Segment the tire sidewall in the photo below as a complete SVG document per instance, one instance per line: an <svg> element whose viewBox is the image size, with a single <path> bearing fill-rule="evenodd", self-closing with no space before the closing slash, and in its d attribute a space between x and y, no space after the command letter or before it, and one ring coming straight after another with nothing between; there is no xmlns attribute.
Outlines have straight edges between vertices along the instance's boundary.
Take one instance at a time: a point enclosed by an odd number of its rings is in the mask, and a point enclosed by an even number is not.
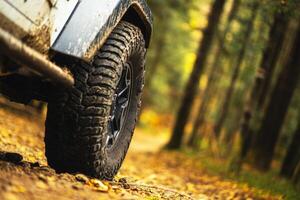
<svg viewBox="0 0 300 200"><path fill-rule="evenodd" d="M45 137L46 149L46 155L48 160L48 164L60 172L81 172L91 176L108 179L112 179L122 164L130 143L135 126L141 102L141 95L144 83L145 47L145 43L142 34L138 28L124 21L116 29L97 53L91 63L86 63L83 61L76 61L71 69L75 79L75 87L62 95L58 95L58 98L48 104L48 112L46 122L46 133ZM128 29L124 33L122 45L118 49L113 45L114 51L118 51L121 58L117 61L108 56L108 61L112 63L116 73L113 75L119 78L110 80L111 84L111 88L115 89L109 92L109 99L99 101L101 105L107 104L101 113L102 119L101 125L97 132L97 127L86 126L81 124L94 123L95 119L93 114L89 115L90 119L86 118L82 121L82 114L86 115L86 108L91 105L85 105L85 100L90 97L86 94L94 85L88 81L92 78L102 80L93 73L97 68L101 69L101 64L97 63L97 58L101 60L103 56L112 50L104 49L109 46L110 39L116 38L116 41L120 43L120 32L123 28ZM109 105L112 101L112 92L114 93L122 71L126 62L129 62L132 75L130 98L126 118L117 140L111 150L107 149L105 141L106 141L109 121L108 118L110 111ZM85 128L90 129L86 136L85 133ZM111 52L113 57L117 52ZM97 98L97 95L92 96Z"/></svg>
<svg viewBox="0 0 300 200"><path fill-rule="evenodd" d="M131 86L131 90L128 108L127 114L123 125L121 129L118 137L114 145L110 149L106 149L107 153L107 168L113 168L117 165L122 164L118 162L124 159L123 155L127 152L133 133L133 131L135 128L137 116L140 110L141 98L141 94L144 84L144 59L140 59L145 55L140 55L140 51L133 51L131 55L129 55L127 62L129 62L131 67L130 68L132 75ZM140 47L134 46L133 45L133 50L134 50Z"/></svg>

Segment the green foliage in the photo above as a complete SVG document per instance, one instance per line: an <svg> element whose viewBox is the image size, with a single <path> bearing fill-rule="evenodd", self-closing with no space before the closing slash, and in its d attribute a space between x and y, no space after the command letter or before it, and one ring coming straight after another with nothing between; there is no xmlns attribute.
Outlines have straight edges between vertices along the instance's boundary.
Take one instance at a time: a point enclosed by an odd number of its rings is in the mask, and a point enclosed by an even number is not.
<svg viewBox="0 0 300 200"><path fill-rule="evenodd" d="M148 55L147 70L152 79L151 84L146 84L147 100L146 107L150 108L159 116L163 114L169 115L175 116L177 108L183 94L183 89L194 63L198 46L204 29L207 23L207 16L212 0L192 0L187 2L183 0L148 0L154 14L154 33ZM242 46L242 42L247 28L247 23L250 18L254 3L259 3L258 12L242 64L241 71L230 103L230 107L222 132L231 136L232 149L237 149L240 144L233 140L239 131L244 110L247 105L247 100L252 90L256 76L260 75L257 71L261 63L263 52L269 39L269 32L276 13L288 13L288 17L298 24L299 14L299 0L257 0L253 1L241 0L241 4L227 34L224 41L225 51L221 57L220 65L217 74L217 80L214 85L214 92L209 102L204 124L200 131L204 133L202 143L211 139L214 125L220 113L220 109L233 72L233 67ZM292 134L297 124L299 113L300 92L298 87L286 118L276 152L275 161L281 161L290 142ZM267 181L273 181L272 174L258 175L247 171L239 176L228 177L245 181L254 186L284 194L291 199L295 193L290 185L280 179L277 186ZM199 84L199 97L205 89L218 47L217 42L221 36L227 24L228 11L223 16L218 28L218 32L208 59L207 65ZM279 60L280 66L276 67L271 86L266 95L268 100L280 68L285 66L284 60L288 57L288 53L282 51ZM251 131L255 132L260 127L265 109L264 107L253 119L250 124ZM196 113L193 109L192 119L187 127L189 133ZM229 10L234 0L228 0L226 9ZM203 98L198 98L197 103L198 105ZM285 42L287 46L293 44ZM276 165L277 171L280 166ZM168 120L167 124L171 124Z"/></svg>
<svg viewBox="0 0 300 200"><path fill-rule="evenodd" d="M192 68L187 63L188 58L191 53L193 54L198 46L197 40L195 40L195 32L200 32L195 30L190 26L190 22L192 19L192 13L195 12L200 1L193 0L188 3L182 0L172 1L151 0L149 3L154 15L154 32L150 50L149 48L147 67L148 74L152 75L151 70L155 69L156 70L153 74L152 80L150 85L146 85L146 91L152 95L147 96L147 106L150 106L159 112L171 112L175 111L174 108L180 99L186 74L186 68ZM155 61L159 55L159 62ZM194 4L198 2L196 7Z"/></svg>
<svg viewBox="0 0 300 200"><path fill-rule="evenodd" d="M298 86L298 87L293 98L286 117L284 125L282 129L281 136L278 143L278 149L277 153L279 161L282 158L286 152L286 148L287 149L289 144L291 143L292 137L300 120L300 111L299 107L300 97L300 80Z"/></svg>
<svg viewBox="0 0 300 200"><path fill-rule="evenodd" d="M206 151L203 149L199 152L192 151L188 149L183 149L182 152L186 155L195 160L199 163L199 166L204 169L204 172L213 175L220 176L228 180L237 182L241 186L249 186L256 189L257 195L260 196L267 193L274 195L280 195L283 199L288 200L292 200L299 199L300 191L289 181L279 176L278 175L278 171L272 170L266 173L259 172L254 169L249 168L249 167L238 174L229 172L227 167L230 163L230 159L226 159L218 157L213 157L211 151Z"/></svg>
<svg viewBox="0 0 300 200"><path fill-rule="evenodd" d="M258 172L252 169L247 169L239 174L228 173L226 166L227 164L225 160L212 159L211 156L203 156L199 157L200 161L199 161L205 168L209 173L216 175L220 175L230 180L238 181L241 184L246 184L252 187L259 189L263 191L267 191L272 194L277 195L281 195L284 199L289 200L294 200L299 198L300 191L299 191L288 181L284 179L279 177L277 171L272 171L265 173Z"/></svg>

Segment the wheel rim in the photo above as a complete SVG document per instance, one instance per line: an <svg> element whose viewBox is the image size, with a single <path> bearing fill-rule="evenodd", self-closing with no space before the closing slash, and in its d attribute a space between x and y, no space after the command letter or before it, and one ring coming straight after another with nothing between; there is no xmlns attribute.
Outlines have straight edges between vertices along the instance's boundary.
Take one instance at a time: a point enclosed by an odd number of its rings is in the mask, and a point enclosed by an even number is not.
<svg viewBox="0 0 300 200"><path fill-rule="evenodd" d="M112 148L116 142L119 136L120 132L121 131L127 116L130 99L131 89L132 76L131 71L131 65L128 63L126 63L123 68L121 76L119 81L117 85L116 91L113 97L112 105L110 114L109 118L108 129L108 134L106 143L107 147L108 148Z"/></svg>

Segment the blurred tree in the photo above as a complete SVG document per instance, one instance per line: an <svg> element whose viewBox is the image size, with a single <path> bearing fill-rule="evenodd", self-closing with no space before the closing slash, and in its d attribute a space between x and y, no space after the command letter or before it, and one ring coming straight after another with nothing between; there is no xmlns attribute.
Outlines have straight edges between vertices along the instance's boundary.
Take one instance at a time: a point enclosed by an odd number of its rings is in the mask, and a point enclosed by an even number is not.
<svg viewBox="0 0 300 200"><path fill-rule="evenodd" d="M262 108L266 99L267 95L266 94L269 89L271 83L271 79L282 48L285 34L288 26L288 18L287 13L280 10L279 11L275 13L274 21L272 25L270 30L269 41L264 52L262 61L259 70L259 75L257 78L255 88L253 88L257 90L258 99L258 103L257 104L258 108Z"/></svg>
<svg viewBox="0 0 300 200"><path fill-rule="evenodd" d="M153 54L150 61L151 68L148 69L148 73L146 83L151 85L154 76L157 70L159 63L164 61L163 56L164 58L164 53L167 39L167 35L170 34L170 27L174 25L174 17L173 12L179 13L180 17L186 20L188 19L188 10L193 6L192 2L186 2L182 0L167 0L163 1L159 0L149 0L148 3L154 15L154 21L158 23L154 23L154 34L152 40L151 49L149 49Z"/></svg>
<svg viewBox="0 0 300 200"><path fill-rule="evenodd" d="M300 75L300 30L299 25L298 29L297 34L287 65L283 67L278 77L274 88L271 95L270 101L267 107L266 112L263 118L262 124L255 139L254 143L255 149L253 149L254 155L254 165L257 169L262 170L268 170L270 166L273 156L275 147L279 134L281 128L283 124L284 118L293 95Z"/></svg>
<svg viewBox="0 0 300 200"><path fill-rule="evenodd" d="M158 34L154 33L151 44L150 53L149 51L150 56L148 56L148 63L146 76L145 85L146 86L143 94L143 105L142 105L140 113L142 113L143 109L149 105L151 100L149 96L150 96L149 93L151 93L150 89L152 85L152 82L158 69L159 65L159 64L163 62L163 57L165 53L166 39L168 33L168 29L170 25L165 19L169 19L170 21L172 20L172 16L171 14L172 10L169 1L162 1L152 0L148 2L154 15L154 20L157 20L161 23L154 23L154 30L157 30L161 32ZM161 12L162 7L164 10L164 12Z"/></svg>
<svg viewBox="0 0 300 200"><path fill-rule="evenodd" d="M222 128L227 115L232 95L234 91L236 82L238 78L241 68L242 64L247 48L251 34L253 30L254 24L254 22L256 18L259 5L259 3L258 2L254 2L250 9L251 9L251 15L249 21L247 22L245 32L241 42L242 42L242 46L240 51L238 55L237 54L237 59L233 68L234 68L231 78L230 84L229 87L226 92L224 101L221 107L221 113L218 119L214 128L214 130L216 137L219 137Z"/></svg>
<svg viewBox="0 0 300 200"><path fill-rule="evenodd" d="M279 11L274 13L274 19L269 32L268 41L264 50L262 59L258 69L253 87L249 98L246 103L246 106L243 117L243 121L241 127L241 133L242 143L240 155L240 163L245 158L251 143L252 139L250 132L250 128L251 120L252 116L256 117L258 110L257 104L258 98L263 94L263 90L266 97L266 93L265 89L268 88L270 83L264 83L265 81L270 82L271 78L279 56L280 51L282 47L283 43L288 22L287 17L283 12Z"/></svg>
<svg viewBox="0 0 300 200"><path fill-rule="evenodd" d="M220 141L224 143L225 150L226 156L231 151L233 146L236 133L239 133L242 120L244 112L245 102L247 102L248 96L247 98L250 89L249 85L253 83L253 78L255 74L257 67L261 61L260 56L264 48L267 38L266 38L268 30L267 22L261 20L264 19L262 15L263 9L263 5L261 4L257 18L255 24L255 28L253 31L251 38L251 43L248 44L247 51L244 60L243 68L240 74L239 79L237 82L235 91L230 104L230 114L226 119L224 123L224 134Z"/></svg>
<svg viewBox="0 0 300 200"><path fill-rule="evenodd" d="M185 127L187 123L198 87L198 84L210 50L214 35L222 13L224 6L226 0L215 0L212 6L208 19L208 24L203 33L203 36L200 42L199 48L197 53L197 57L192 71L187 84L185 88L184 94L175 122L172 135L168 144L167 143L167 148L172 149L178 149L181 145Z"/></svg>
<svg viewBox="0 0 300 200"><path fill-rule="evenodd" d="M153 33L149 50L148 48L147 56L146 77L141 114L145 109L150 109L160 114L169 115L171 114L179 101L180 100L170 101L173 97L173 95L181 95L181 89L183 85L183 67L185 67L185 63L187 52L194 52L196 47L192 40L193 32L188 26L190 18L190 12L194 10L194 4L199 4L199 0L186 1L180 0L149 0L148 2L154 16ZM176 84L172 84L174 79L176 79ZM208 2L200 3L205 5Z"/></svg>
<svg viewBox="0 0 300 200"><path fill-rule="evenodd" d="M297 187L295 188L298 188L299 191L300 187L300 163L298 163L293 176L292 179L293 184Z"/></svg>
<svg viewBox="0 0 300 200"><path fill-rule="evenodd" d="M239 7L241 3L241 0L234 0L231 7L226 24L226 25L222 34L222 36L217 38L217 49L214 56L214 61L212 65L212 68L210 72L208 80L207 85L203 93L201 103L199 107L198 111L189 140L188 141L188 146L192 147L194 149L198 147L198 143L199 137L200 135L199 130L203 123L205 119L205 116L210 98L213 93L213 87L216 80L218 69L220 66L220 62L223 54L225 50L225 42L226 36L230 29L232 22L236 15L238 11Z"/></svg>
<svg viewBox="0 0 300 200"><path fill-rule="evenodd" d="M152 81L153 81L157 72L160 62L162 62L162 59L164 55L164 53L166 42L167 30L167 26L166 26L157 37L155 41L155 44L152 51L154 52L154 54L151 61L151 66L147 71L147 75L145 80L145 84L147 87L144 92L143 95L143 100L144 102L142 107L141 108L140 113L142 113L144 108L149 104L150 94L151 93L149 89L152 85Z"/></svg>
<svg viewBox="0 0 300 200"><path fill-rule="evenodd" d="M149 69L146 81L145 80L145 84L150 86L154 77L155 73L156 74L160 61L161 63L162 58L164 55L163 51L164 49L166 37L167 27L165 27L164 31L160 33L158 38L156 42L157 42L156 47L155 45L155 50L152 50L156 53L155 54L152 61L152 67Z"/></svg>
<svg viewBox="0 0 300 200"><path fill-rule="evenodd" d="M288 148L285 158L284 158L280 173L283 176L288 178L292 178L298 165L300 164L300 112L298 112L298 124L293 136L291 143Z"/></svg>

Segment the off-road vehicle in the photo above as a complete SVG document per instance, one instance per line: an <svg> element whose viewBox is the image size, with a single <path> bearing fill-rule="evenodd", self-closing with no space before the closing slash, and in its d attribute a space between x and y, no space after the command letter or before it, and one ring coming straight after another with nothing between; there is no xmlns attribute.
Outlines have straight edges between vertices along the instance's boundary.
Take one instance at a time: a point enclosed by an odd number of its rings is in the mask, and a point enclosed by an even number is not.
<svg viewBox="0 0 300 200"><path fill-rule="evenodd" d="M27 104L33 99L44 101L48 103L47 115L45 125L45 151L48 164L59 172L80 172L95 177L112 179L119 169L128 149L135 126L141 102L141 94L144 85L145 67L145 54L149 44L152 30L152 16L145 0L0 0L0 92L11 100L17 102Z"/></svg>

